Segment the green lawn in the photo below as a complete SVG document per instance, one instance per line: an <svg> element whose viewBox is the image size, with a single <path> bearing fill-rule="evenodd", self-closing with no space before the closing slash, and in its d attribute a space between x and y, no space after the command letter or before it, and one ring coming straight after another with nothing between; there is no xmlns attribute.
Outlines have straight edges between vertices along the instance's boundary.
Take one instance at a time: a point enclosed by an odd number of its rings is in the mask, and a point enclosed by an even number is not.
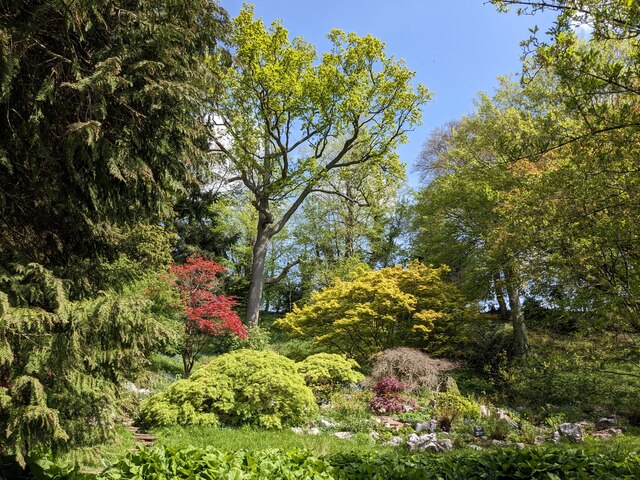
<svg viewBox="0 0 640 480"><path fill-rule="evenodd" d="M378 445L365 433L356 433L349 439L340 439L329 433L324 433L317 435L299 435L288 429L280 430L265 430L248 427L236 428L217 428L193 426L189 427L174 427L155 430L151 432L158 436L157 444L172 447L194 446L199 447L211 446L220 449L232 451L240 449L255 451L277 448L284 450L299 449L307 449L317 456L358 451L366 453L392 451L392 447L382 447Z"/></svg>

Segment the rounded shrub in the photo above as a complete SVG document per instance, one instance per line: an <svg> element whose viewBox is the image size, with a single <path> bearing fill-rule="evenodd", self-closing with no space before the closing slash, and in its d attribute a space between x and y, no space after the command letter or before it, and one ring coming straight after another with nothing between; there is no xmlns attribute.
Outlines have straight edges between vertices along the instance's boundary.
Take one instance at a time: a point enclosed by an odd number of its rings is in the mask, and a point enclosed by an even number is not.
<svg viewBox="0 0 640 480"><path fill-rule="evenodd" d="M457 393L449 392L442 392L436 398L436 403L434 412L443 430L449 431L451 427L464 419L480 419L480 408L478 404L471 400Z"/></svg>
<svg viewBox="0 0 640 480"><path fill-rule="evenodd" d="M385 377L395 377L405 384L405 389L410 392L421 389L436 390L444 373L459 367L459 363L444 359L435 359L417 349L403 347L387 350L374 357L371 378L375 381Z"/></svg>
<svg viewBox="0 0 640 480"><path fill-rule="evenodd" d="M188 425L192 424L215 425L219 422L232 425L250 424L268 428L281 428L285 425L301 423L316 415L318 410L313 393L297 370L296 363L271 351L238 350L216 358L193 374L190 378L176 382L166 390L151 397L142 405L139 420L145 425L160 426L179 424Z"/></svg>
<svg viewBox="0 0 640 480"><path fill-rule="evenodd" d="M308 357L297 364L298 370L303 376L307 384L312 387L328 385L334 387L362 381L366 377L356 370L359 366L355 360L346 358L338 354L324 353L319 353Z"/></svg>
<svg viewBox="0 0 640 480"><path fill-rule="evenodd" d="M404 383L393 377L383 377L375 383L372 389L377 394L370 400L369 405L374 412L379 413L397 413L414 410L416 406L415 400L402 397L400 394L406 387Z"/></svg>

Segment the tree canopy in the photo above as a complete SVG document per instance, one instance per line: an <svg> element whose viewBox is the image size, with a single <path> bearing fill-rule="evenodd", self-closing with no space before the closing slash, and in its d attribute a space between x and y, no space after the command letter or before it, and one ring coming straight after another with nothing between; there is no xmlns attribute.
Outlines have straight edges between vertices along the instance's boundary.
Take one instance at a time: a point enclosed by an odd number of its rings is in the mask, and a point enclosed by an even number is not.
<svg viewBox="0 0 640 480"><path fill-rule="evenodd" d="M370 36L361 37L335 30L327 35L333 47L319 59L313 46L298 37L290 41L287 30L277 22L267 29L261 20L254 19L252 8L244 8L234 22L230 43L234 60L230 68L216 69L221 63L213 57L212 64L222 86L213 102L211 118L213 141L230 170L227 180L240 182L250 192L252 205L258 213L257 232L253 248L247 319L248 323L257 324L264 279L265 258L271 238L282 230L309 195L317 191L339 195L326 181L332 171L366 163L370 170L394 168L397 158L393 150L405 137L406 131L420 122L420 106L430 98L424 86L412 87L413 74L402 62L386 55L383 42Z"/></svg>
<svg viewBox="0 0 640 480"><path fill-rule="evenodd" d="M332 350L347 354L362 364L367 363L372 355L386 349L412 344L423 347L437 324L445 324L453 318L458 311L461 298L455 288L441 280L447 267L435 268L414 261L405 268L400 266L390 267L374 271L354 271L348 280L336 279L332 285L313 293L309 303L301 308L297 307L278 322L280 327L297 335L310 338Z"/></svg>
<svg viewBox="0 0 640 480"><path fill-rule="evenodd" d="M114 258L114 243L124 225L170 218L174 196L184 185L198 182L198 172L207 165L207 135L202 121L211 71L204 64L205 55L214 53L227 32L228 20L225 11L209 0L168 0L127 4L115 1L26 0L19 2L4 2L0 8L0 108L4 113L0 117L0 229L0 264L36 262L56 270L59 275L72 276L71 269L87 258Z"/></svg>
<svg viewBox="0 0 640 480"><path fill-rule="evenodd" d="M14 457L21 463L48 450L59 451L98 442L113 434L116 415L122 412L123 383L134 378L171 333L162 322L164 314L173 314L170 296L158 275L169 266L173 236L163 225L173 218L173 203L185 187L199 183L201 170L209 168L208 139L203 116L212 74L204 59L217 51L229 28L226 12L215 2L174 0L123 2L108 0L25 0L0 4L0 179L0 445L0 457Z"/></svg>

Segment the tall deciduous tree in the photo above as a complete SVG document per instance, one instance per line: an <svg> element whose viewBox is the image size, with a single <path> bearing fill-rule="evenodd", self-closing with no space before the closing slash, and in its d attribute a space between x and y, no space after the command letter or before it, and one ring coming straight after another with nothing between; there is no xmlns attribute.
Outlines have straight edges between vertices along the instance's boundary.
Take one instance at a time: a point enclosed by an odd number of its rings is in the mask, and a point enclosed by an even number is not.
<svg viewBox="0 0 640 480"><path fill-rule="evenodd" d="M525 100L519 86L506 81L494 97L482 95L473 114L439 131L426 143L420 166L422 178L427 178L432 181L419 192L415 225L418 230L415 253L426 261L438 264L448 264L452 269L452 274L468 297L477 300L497 300L502 315L512 323L514 332L513 343L514 354L524 355L528 349L527 332L521 304L527 278L522 271L529 259L531 240L518 226L518 221L509 221L512 212L504 207L509 200L520 195L523 182L518 169L523 167L517 161L529 151L529 142L536 138L536 113L523 108Z"/></svg>
<svg viewBox="0 0 640 480"><path fill-rule="evenodd" d="M430 98L427 89L420 85L415 89L411 83L414 74L401 62L385 55L383 42L370 36L363 37L334 30L328 36L333 48L318 61L315 48L300 38L289 39L287 30L277 22L268 30L261 21L254 19L252 9L244 8L234 22L231 44L234 60L231 67L220 72L221 86L212 105L213 143L234 171L232 180L241 182L250 192L253 206L258 213L257 234L253 248L247 319L248 324L257 324L264 281L265 260L270 241L287 223L308 197L315 192L333 192L325 181L331 171L367 162L372 170L397 161L393 150L405 137L405 133L420 122L420 107Z"/></svg>
<svg viewBox="0 0 640 480"><path fill-rule="evenodd" d="M553 76L555 97L564 117L571 120L571 127L541 142L529 154L544 173L530 179L526 201L512 203L511 209L547 254L544 269L551 290L561 290L563 298L580 307L615 321L620 326L640 329L638 320L640 283L640 210L637 199L640 191L640 171L637 166L638 145L640 140L640 93L637 87L640 80L638 52L640 48L640 4L634 1L606 2L596 0L542 1L514 1L495 1L500 7L517 6L520 13L533 13L545 9L557 12L557 20L550 32L550 40L541 41L534 35L527 44L524 80L528 82L542 74ZM577 25L589 27L587 36L581 35Z"/></svg>
<svg viewBox="0 0 640 480"><path fill-rule="evenodd" d="M326 182L330 189L340 194L315 193L310 197L310 201L303 205L292 232L296 242L307 250L306 259L310 261L318 261L329 266L344 259L353 257L374 267L380 263L384 266L391 254L387 247L388 236L393 234L390 230L391 217L398 202L397 197L400 184L404 178L404 165L398 164L395 172L388 169L372 169L366 164L339 170L328 176Z"/></svg>

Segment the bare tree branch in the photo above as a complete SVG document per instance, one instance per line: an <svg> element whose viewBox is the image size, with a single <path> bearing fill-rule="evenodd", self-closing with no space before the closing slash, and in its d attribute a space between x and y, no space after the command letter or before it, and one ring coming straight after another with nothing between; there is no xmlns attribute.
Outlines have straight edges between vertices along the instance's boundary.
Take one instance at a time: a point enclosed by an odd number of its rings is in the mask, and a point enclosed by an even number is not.
<svg viewBox="0 0 640 480"><path fill-rule="evenodd" d="M275 284L283 279L293 267L301 263L300 259L291 262L285 266L279 274L275 277L270 277L265 279L264 283L267 285Z"/></svg>
<svg viewBox="0 0 640 480"><path fill-rule="evenodd" d="M354 198L350 197L347 195L338 191L321 189L317 188L312 189L312 193L319 192L317 193L322 193L339 196L361 207L365 207L369 206L368 200L367 202L365 198L364 202Z"/></svg>

